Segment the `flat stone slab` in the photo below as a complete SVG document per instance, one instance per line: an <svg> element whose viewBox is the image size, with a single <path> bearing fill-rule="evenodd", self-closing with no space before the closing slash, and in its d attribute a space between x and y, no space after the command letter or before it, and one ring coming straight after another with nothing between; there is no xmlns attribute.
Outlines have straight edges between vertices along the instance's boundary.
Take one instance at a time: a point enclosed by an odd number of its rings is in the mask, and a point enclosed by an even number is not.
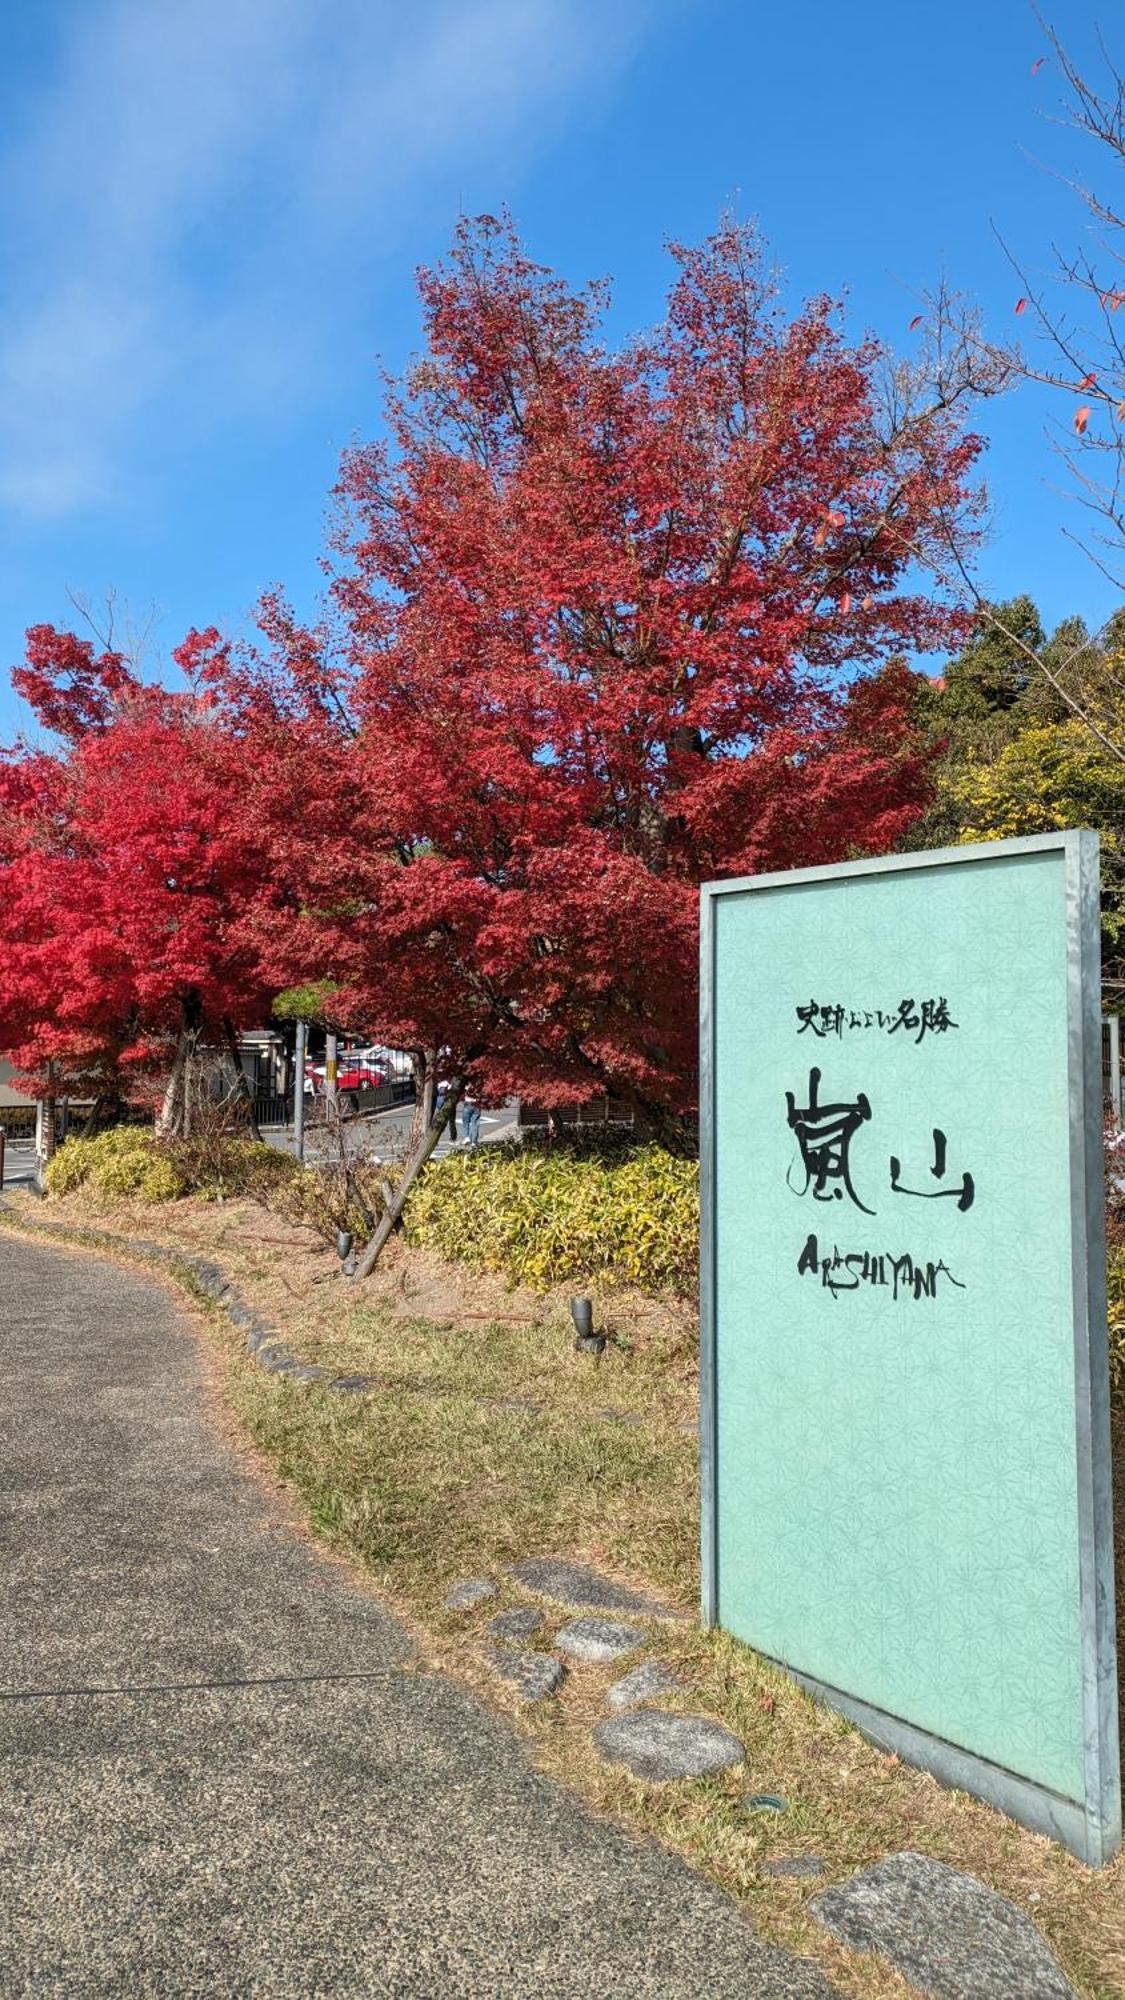
<svg viewBox="0 0 1125 2000"><path fill-rule="evenodd" d="M552 1655L533 1651L521 1651L502 1646L489 1649L487 1657L500 1676L513 1685L524 1699L531 1701L541 1699L556 1691L564 1678L565 1670L564 1664Z"/></svg>
<svg viewBox="0 0 1125 2000"><path fill-rule="evenodd" d="M622 1764L640 1778L661 1781L696 1778L743 1761L746 1748L733 1732L703 1717L675 1715L660 1711L632 1710L599 1723L592 1734L603 1760Z"/></svg>
<svg viewBox="0 0 1125 2000"><path fill-rule="evenodd" d="M687 1616L653 1598L604 1576L591 1567L554 1557L529 1557L512 1566L511 1574L524 1585L563 1604L609 1611L631 1612L652 1617L681 1618Z"/></svg>
<svg viewBox="0 0 1125 2000"><path fill-rule="evenodd" d="M812 1878L821 1876L826 1872L824 1860L815 1856L783 1856L764 1859L756 1864L758 1872L777 1877Z"/></svg>
<svg viewBox="0 0 1125 2000"><path fill-rule="evenodd" d="M1076 2000L1076 1996L1034 1924L1017 1906L972 1876L907 1850L891 1856L815 1897L808 1907L833 1934L858 1950L883 1952L911 1984L937 2000Z"/></svg>
<svg viewBox="0 0 1125 2000"><path fill-rule="evenodd" d="M651 1659L636 1666L609 1688L607 1699L614 1708L630 1708L679 1687L679 1677L667 1663L658 1659Z"/></svg>
<svg viewBox="0 0 1125 2000"><path fill-rule="evenodd" d="M557 1632L555 1642L559 1649L571 1657L585 1662L602 1663L617 1659L645 1643L647 1635L644 1629L627 1622L594 1616L573 1620Z"/></svg>
<svg viewBox="0 0 1125 2000"><path fill-rule="evenodd" d="M543 1614L533 1607L523 1606L504 1610L490 1620L486 1629L494 1636L504 1640L515 1640L529 1637L543 1625Z"/></svg>
<svg viewBox="0 0 1125 2000"><path fill-rule="evenodd" d="M446 1607L453 1610L468 1610L489 1599L497 1594L497 1587L492 1581L482 1578L462 1580L454 1584L446 1594L444 1601Z"/></svg>

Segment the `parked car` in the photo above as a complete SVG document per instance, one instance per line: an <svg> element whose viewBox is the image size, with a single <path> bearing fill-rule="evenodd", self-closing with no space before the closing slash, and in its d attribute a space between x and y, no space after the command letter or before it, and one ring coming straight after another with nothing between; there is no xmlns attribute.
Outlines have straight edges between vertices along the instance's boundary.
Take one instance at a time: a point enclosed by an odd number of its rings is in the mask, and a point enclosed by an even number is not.
<svg viewBox="0 0 1125 2000"><path fill-rule="evenodd" d="M374 1089L388 1080L390 1074L385 1064L366 1060L367 1052L347 1051L337 1059L337 1092L356 1093L364 1089ZM305 1093L323 1094L326 1086L327 1070L325 1062L306 1063L305 1078Z"/></svg>
<svg viewBox="0 0 1125 2000"><path fill-rule="evenodd" d="M388 1080L388 1072L382 1065L352 1062L338 1064L337 1087L344 1090L374 1089Z"/></svg>

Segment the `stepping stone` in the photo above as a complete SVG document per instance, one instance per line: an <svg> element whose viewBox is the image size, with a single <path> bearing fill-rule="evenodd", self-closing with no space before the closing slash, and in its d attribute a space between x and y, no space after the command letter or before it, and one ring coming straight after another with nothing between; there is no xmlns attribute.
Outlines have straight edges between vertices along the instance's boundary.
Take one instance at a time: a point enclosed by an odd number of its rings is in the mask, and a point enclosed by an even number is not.
<svg viewBox="0 0 1125 2000"><path fill-rule="evenodd" d="M1054 2000L1078 2000L1035 1925L1016 1905L970 1875L907 1850L891 1856L817 1896L808 1906L831 1933L860 1951L882 1951L910 1983L935 2000Z"/></svg>
<svg viewBox="0 0 1125 2000"><path fill-rule="evenodd" d="M498 1614L488 1622L487 1630L496 1637L506 1640L523 1639L534 1633L543 1623L543 1614L533 1607L524 1606L508 1609Z"/></svg>
<svg viewBox="0 0 1125 2000"><path fill-rule="evenodd" d="M825 1863L819 1856L784 1856L764 1859L756 1863L758 1872L774 1876L801 1878L819 1877L825 1873Z"/></svg>
<svg viewBox="0 0 1125 2000"><path fill-rule="evenodd" d="M523 1698L530 1701L541 1699L555 1691L562 1682L565 1672L564 1664L552 1655L533 1651L517 1651L507 1647L495 1647L488 1650L487 1657L501 1677L512 1684Z"/></svg>
<svg viewBox="0 0 1125 2000"><path fill-rule="evenodd" d="M559 1648L573 1658L586 1662L603 1663L615 1659L644 1645L647 1635L644 1629L624 1621L592 1616L572 1621L557 1632L555 1642Z"/></svg>
<svg viewBox="0 0 1125 2000"><path fill-rule="evenodd" d="M679 1685L678 1675L663 1660L651 1659L633 1668L609 1688L607 1697L611 1706L618 1708L629 1708L670 1691Z"/></svg>
<svg viewBox="0 0 1125 2000"><path fill-rule="evenodd" d="M651 1617L678 1618L686 1616L649 1596L605 1577L591 1567L553 1557L530 1557L512 1565L511 1574L524 1585L563 1604L609 1611L631 1612Z"/></svg>
<svg viewBox="0 0 1125 2000"><path fill-rule="evenodd" d="M447 1593L444 1600L445 1606L453 1610L469 1610L497 1594L497 1586L488 1579L477 1578L460 1581L453 1585Z"/></svg>
<svg viewBox="0 0 1125 2000"><path fill-rule="evenodd" d="M634 1710L599 1723L593 1731L595 1743L604 1761L622 1764L640 1778L661 1781L696 1778L741 1762L745 1755L744 1745L731 1731L702 1717L676 1715L658 1711Z"/></svg>

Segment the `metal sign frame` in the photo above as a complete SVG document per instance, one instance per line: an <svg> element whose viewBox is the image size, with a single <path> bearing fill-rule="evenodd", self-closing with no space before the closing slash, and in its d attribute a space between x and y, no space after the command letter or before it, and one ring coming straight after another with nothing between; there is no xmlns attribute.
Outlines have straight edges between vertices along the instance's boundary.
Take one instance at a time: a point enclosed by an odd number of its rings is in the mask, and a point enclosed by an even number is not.
<svg viewBox="0 0 1125 2000"><path fill-rule="evenodd" d="M701 886L700 1139L700 1395L702 1623L721 1624L718 1517L715 1183L715 907L719 898L790 886L1060 850L1065 856L1070 1189L1077 1494L1085 1798L1081 1804L801 1673L795 1663L775 1661L815 1696L848 1716L873 1742L1060 1841L1091 1866L1109 1861L1122 1844L1105 1254L1100 969L1099 838L1093 831L1062 832L707 883Z"/></svg>

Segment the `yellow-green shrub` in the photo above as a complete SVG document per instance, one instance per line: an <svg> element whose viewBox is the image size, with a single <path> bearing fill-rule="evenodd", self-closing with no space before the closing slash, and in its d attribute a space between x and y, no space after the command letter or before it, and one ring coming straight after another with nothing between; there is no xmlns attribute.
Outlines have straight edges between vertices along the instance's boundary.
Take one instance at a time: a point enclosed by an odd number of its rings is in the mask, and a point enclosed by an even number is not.
<svg viewBox="0 0 1125 2000"><path fill-rule="evenodd" d="M499 1145L450 1156L428 1170L410 1199L405 1220L408 1241L543 1290L555 1283L599 1279L635 1286L643 1291L688 1293L695 1288L698 1251L698 1164L653 1144L622 1147L601 1156L593 1149Z"/></svg>
<svg viewBox="0 0 1125 2000"><path fill-rule="evenodd" d="M185 1190L171 1157L150 1147L116 1154L96 1164L90 1176L90 1182L100 1193L111 1196L132 1197L147 1205L177 1199Z"/></svg>
<svg viewBox="0 0 1125 2000"><path fill-rule="evenodd" d="M252 1138L204 1133L197 1136L156 1142L158 1150L171 1162L182 1192L211 1201L241 1195L265 1201L270 1190L299 1172L298 1164L293 1157Z"/></svg>
<svg viewBox="0 0 1125 2000"><path fill-rule="evenodd" d="M122 1125L87 1139L69 1138L47 1166L46 1181L50 1194L65 1195L87 1184L106 1194L133 1194L138 1192L154 1164L154 1137L151 1131ZM155 1198L171 1198L166 1193Z"/></svg>
<svg viewBox="0 0 1125 2000"><path fill-rule="evenodd" d="M255 1195L297 1170L295 1162L262 1143L241 1138L162 1140L149 1129L119 1126L88 1139L69 1138L48 1165L46 1177L49 1194L63 1196L85 1186L98 1194L153 1204L194 1195L210 1200L233 1195Z"/></svg>

